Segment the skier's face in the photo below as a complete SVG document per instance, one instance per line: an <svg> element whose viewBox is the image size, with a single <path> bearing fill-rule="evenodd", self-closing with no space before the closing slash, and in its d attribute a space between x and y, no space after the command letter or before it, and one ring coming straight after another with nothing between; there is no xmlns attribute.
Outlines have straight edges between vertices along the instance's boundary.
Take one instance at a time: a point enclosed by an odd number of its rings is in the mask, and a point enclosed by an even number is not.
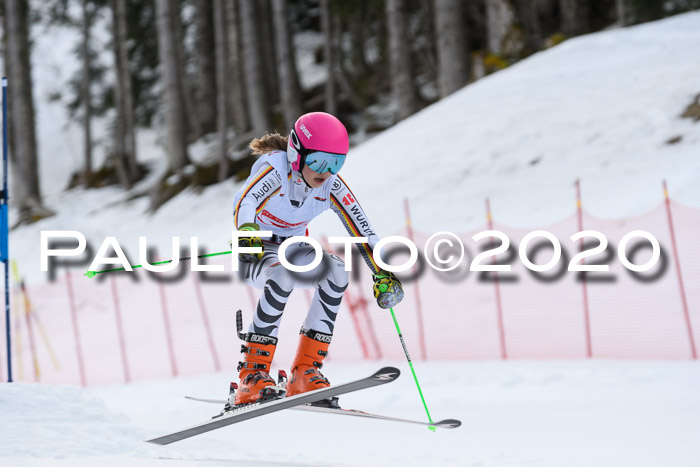
<svg viewBox="0 0 700 467"><path fill-rule="evenodd" d="M322 174L320 174L310 169L305 165L302 170L302 174L306 182L309 186L313 188L317 188L321 186L332 175L329 171Z"/></svg>

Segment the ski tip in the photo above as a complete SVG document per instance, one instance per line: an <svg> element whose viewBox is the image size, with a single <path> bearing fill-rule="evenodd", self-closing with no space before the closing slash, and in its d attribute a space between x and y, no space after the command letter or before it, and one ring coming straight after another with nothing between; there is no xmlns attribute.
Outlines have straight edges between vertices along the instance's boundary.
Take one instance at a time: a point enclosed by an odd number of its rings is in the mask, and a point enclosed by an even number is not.
<svg viewBox="0 0 700 467"><path fill-rule="evenodd" d="M453 429L461 426L461 421L454 419L446 419L434 423L431 426L435 427Z"/></svg>
<svg viewBox="0 0 700 467"><path fill-rule="evenodd" d="M158 445L166 445L171 443L167 441L162 438L153 438L155 439L146 440L145 442Z"/></svg>
<svg viewBox="0 0 700 467"><path fill-rule="evenodd" d="M378 380L383 381L387 381L387 382L396 380L399 376L401 372L398 368L392 367L384 367L372 374L372 378Z"/></svg>
<svg viewBox="0 0 700 467"><path fill-rule="evenodd" d="M93 278L97 273L96 271L87 271L84 275L88 277L89 278Z"/></svg>

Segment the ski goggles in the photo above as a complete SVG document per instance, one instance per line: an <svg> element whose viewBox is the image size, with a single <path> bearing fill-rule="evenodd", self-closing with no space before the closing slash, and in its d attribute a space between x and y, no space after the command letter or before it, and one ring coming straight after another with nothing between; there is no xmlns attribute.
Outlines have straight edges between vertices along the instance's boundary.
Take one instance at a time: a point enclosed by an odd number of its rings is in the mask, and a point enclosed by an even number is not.
<svg viewBox="0 0 700 467"><path fill-rule="evenodd" d="M307 166L313 171L320 174L327 172L331 172L333 174L337 174L343 166L346 159L346 154L337 154L317 151L308 153L305 158L305 165Z"/></svg>
<svg viewBox="0 0 700 467"><path fill-rule="evenodd" d="M290 131L290 139L287 151L288 159L294 170L300 170L302 165L301 161L313 171L320 174L327 172L331 172L333 174L337 174L344 164L346 158L345 154L332 153L307 149L303 146L294 129Z"/></svg>

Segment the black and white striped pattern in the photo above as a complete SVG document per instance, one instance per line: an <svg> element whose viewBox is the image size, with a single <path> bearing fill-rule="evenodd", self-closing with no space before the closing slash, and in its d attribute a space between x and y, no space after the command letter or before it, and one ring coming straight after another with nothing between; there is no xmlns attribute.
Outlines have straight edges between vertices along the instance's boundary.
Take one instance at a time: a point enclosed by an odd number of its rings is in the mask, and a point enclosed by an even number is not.
<svg viewBox="0 0 700 467"><path fill-rule="evenodd" d="M255 314L249 332L276 337L283 313L288 299L295 288L314 288L315 292L310 308L303 324L304 328L326 333L332 334L344 292L348 285L348 275L344 268L344 263L336 256L324 251L322 263L315 270L302 274L295 274L283 268L277 255L278 245L266 242L264 255L261 260L253 264L240 264L241 278L249 285L264 291L257 305ZM313 259L313 249L307 243L302 242L288 249L288 257L306 258Z"/></svg>
<svg viewBox="0 0 700 467"><path fill-rule="evenodd" d="M263 295L259 300L253 321L251 331L258 334L276 336L279 325L287 300L291 293L291 290L285 290L277 283L271 279L267 281L263 290Z"/></svg>

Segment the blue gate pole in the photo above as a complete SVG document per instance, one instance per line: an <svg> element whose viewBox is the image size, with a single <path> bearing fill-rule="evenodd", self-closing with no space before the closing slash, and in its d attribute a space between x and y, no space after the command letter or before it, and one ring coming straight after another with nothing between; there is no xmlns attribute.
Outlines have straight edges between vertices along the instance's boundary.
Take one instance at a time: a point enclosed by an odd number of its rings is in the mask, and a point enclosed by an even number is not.
<svg viewBox="0 0 700 467"><path fill-rule="evenodd" d="M2 227L3 231L0 234L2 237L0 244L2 250L0 254L5 264L5 292L6 332L7 354L8 382L12 382L11 334L10 311L9 270L9 237L8 188L7 184L8 178L8 137L7 98L7 77L2 77L2 101L3 123L3 187L1 203Z"/></svg>

